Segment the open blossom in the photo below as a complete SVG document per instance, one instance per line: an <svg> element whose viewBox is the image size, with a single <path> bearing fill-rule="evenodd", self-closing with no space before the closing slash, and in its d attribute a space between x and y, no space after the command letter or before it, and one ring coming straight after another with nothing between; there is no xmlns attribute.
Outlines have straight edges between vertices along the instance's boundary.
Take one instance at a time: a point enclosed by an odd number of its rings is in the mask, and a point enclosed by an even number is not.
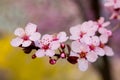
<svg viewBox="0 0 120 80"><path fill-rule="evenodd" d="M77 59L78 63L78 66L81 71L86 71L88 67L88 62L95 62L96 61L98 57L96 53L94 51L90 51L89 46L83 43L81 43L77 41L73 41L71 45L71 48L73 52L70 53L70 56L74 56L78 57L78 61Z"/></svg>
<svg viewBox="0 0 120 80"><path fill-rule="evenodd" d="M76 40L80 39L85 35L91 36L95 35L95 33L97 30L98 26L94 24L96 23L92 21L87 21L82 24L77 25L70 28L70 32L71 34L70 39L72 40Z"/></svg>
<svg viewBox="0 0 120 80"><path fill-rule="evenodd" d="M105 2L105 6L110 8L113 12L110 18L111 19L120 19L120 0L108 0Z"/></svg>
<svg viewBox="0 0 120 80"><path fill-rule="evenodd" d="M99 55L100 56L105 56L103 55L109 56L113 56L114 54L112 48L111 48L105 44L109 42L108 41L109 38L112 34L112 32L106 28L110 23L109 21L105 21L103 17L102 17L97 21L89 21L85 22L81 25L78 25L74 27L70 28L70 32L71 34L70 39L74 41L71 43L71 47L72 51L70 54L70 58L68 58L68 61L73 64L78 62L79 69L83 71L86 71L88 67L88 63L91 62L91 63L96 61ZM76 61L70 61L73 60L72 59ZM70 59L71 57L71 60Z"/></svg>
<svg viewBox="0 0 120 80"><path fill-rule="evenodd" d="M17 28L14 33L17 37L13 39L12 38L11 44L12 46L17 47L21 45L23 47L27 47L31 45L32 41L35 41L40 39L41 35L39 32L36 32L37 28L38 27L34 24L30 23L29 22L25 28L25 30L22 28Z"/></svg>
<svg viewBox="0 0 120 80"><path fill-rule="evenodd" d="M51 35L47 34L43 35L42 39L38 42L36 42L36 47L37 45L40 49L35 53L37 57L40 57L47 56L51 57L55 55L55 50L57 50L59 48L61 43L66 41L68 38L69 37L67 37L65 32L60 32L59 34L55 35Z"/></svg>

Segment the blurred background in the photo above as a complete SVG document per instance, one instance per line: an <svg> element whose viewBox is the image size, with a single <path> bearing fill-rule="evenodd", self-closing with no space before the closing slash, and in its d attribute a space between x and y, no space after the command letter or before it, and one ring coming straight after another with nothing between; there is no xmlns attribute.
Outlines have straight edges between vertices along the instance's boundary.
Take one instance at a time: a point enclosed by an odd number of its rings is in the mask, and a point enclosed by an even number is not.
<svg viewBox="0 0 120 80"><path fill-rule="evenodd" d="M89 69L85 72L83 72L79 71L77 65L72 65L66 61L65 60L61 60L57 62L58 63L54 65L50 65L48 61L49 61L47 57L32 60L31 57L34 52L34 51L30 54L24 54L24 52L19 48L15 48L10 45L10 43L11 39L15 37L13 33L16 28L19 27L25 27L27 23L31 22L38 25L39 31L42 34L49 33L53 33L61 31L66 31L69 35L69 29L70 27L75 25L81 23L86 20L96 20L101 16L103 16L108 20L111 13L103 6L104 0L0 0L0 52L0 80L120 80L120 41L119 43L120 39L119 33L120 35L120 29L118 29L113 32L113 36L110 40L109 44L113 49L115 53L115 57L106 57L106 56L100 59L95 63L94 64L89 66ZM116 24L120 22L120 21L116 20L111 20L112 23L109 29L112 29Z"/></svg>

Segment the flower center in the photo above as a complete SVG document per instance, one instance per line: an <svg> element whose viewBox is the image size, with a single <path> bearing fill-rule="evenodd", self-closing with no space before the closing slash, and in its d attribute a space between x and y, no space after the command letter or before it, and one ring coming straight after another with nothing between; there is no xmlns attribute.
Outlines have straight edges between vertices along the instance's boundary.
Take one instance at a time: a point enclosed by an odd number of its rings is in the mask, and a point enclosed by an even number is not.
<svg viewBox="0 0 120 80"><path fill-rule="evenodd" d="M90 45L89 47L92 51L93 49L94 51L95 47L94 45Z"/></svg>
<svg viewBox="0 0 120 80"><path fill-rule="evenodd" d="M41 48L45 50L49 49L49 44L45 45Z"/></svg>
<svg viewBox="0 0 120 80"><path fill-rule="evenodd" d="M78 55L80 55L80 58L86 58L86 54L88 54L86 52L82 52Z"/></svg>
<svg viewBox="0 0 120 80"><path fill-rule="evenodd" d="M104 48L105 45L102 43L100 43L99 47L102 48Z"/></svg>
<svg viewBox="0 0 120 80"><path fill-rule="evenodd" d="M29 38L29 37L25 35L21 38L24 40L28 40Z"/></svg>

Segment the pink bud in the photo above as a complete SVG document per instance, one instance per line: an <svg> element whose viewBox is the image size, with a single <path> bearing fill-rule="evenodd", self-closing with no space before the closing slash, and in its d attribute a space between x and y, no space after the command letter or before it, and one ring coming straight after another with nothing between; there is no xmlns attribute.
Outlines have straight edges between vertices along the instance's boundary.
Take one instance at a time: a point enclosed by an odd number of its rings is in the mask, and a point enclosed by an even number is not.
<svg viewBox="0 0 120 80"><path fill-rule="evenodd" d="M36 57L36 55L34 53L32 56L32 59L35 59Z"/></svg>
<svg viewBox="0 0 120 80"><path fill-rule="evenodd" d="M60 55L60 56L62 59L66 58L66 55L63 51Z"/></svg>
<svg viewBox="0 0 120 80"><path fill-rule="evenodd" d="M51 59L50 58L49 63L52 65L56 64L56 60L55 59Z"/></svg>
<svg viewBox="0 0 120 80"><path fill-rule="evenodd" d="M65 48L65 44L63 42L61 45L62 50L63 49Z"/></svg>

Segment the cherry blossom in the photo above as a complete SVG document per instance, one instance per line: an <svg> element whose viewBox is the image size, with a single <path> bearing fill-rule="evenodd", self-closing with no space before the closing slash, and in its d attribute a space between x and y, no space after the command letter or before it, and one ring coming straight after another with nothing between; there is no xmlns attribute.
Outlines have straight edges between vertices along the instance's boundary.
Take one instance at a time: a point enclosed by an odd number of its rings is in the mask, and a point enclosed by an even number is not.
<svg viewBox="0 0 120 80"><path fill-rule="evenodd" d="M45 35L44 34L42 38L37 44L36 42L36 47L37 45L40 49L35 53L37 57L50 56L50 57L54 56L55 52L55 50L59 48L60 46L59 42L57 41L53 41L53 39L52 35L46 34Z"/></svg>
<svg viewBox="0 0 120 80"><path fill-rule="evenodd" d="M80 39L85 35L91 36L95 35L95 33L97 30L98 26L94 24L96 23L92 21L87 21L82 24L77 25L70 28L70 32L71 34L70 39L72 40L76 40Z"/></svg>
<svg viewBox="0 0 120 80"><path fill-rule="evenodd" d="M41 35L40 33L36 32L37 28L37 25L30 23L29 22L25 28L25 30L22 28L17 28L14 33L17 37L13 39L12 38L11 44L12 46L17 47L21 45L23 46L21 47L27 47L31 45L32 41L35 41L40 39Z"/></svg>
<svg viewBox="0 0 120 80"><path fill-rule="evenodd" d="M105 6L110 8L112 11L112 17L111 15L110 19L120 19L120 0L107 0L105 4Z"/></svg>
<svg viewBox="0 0 120 80"><path fill-rule="evenodd" d="M110 25L110 23L109 21L105 21L104 17L99 17L101 18L97 21L91 21L91 20L83 22L82 24L79 24L70 28L70 36L71 37L67 36L66 32L61 32L53 34L44 34L41 38L41 34L35 30L37 30L37 25L31 23L27 24L24 31L22 28L17 28L14 33L17 37L15 38L11 41L11 45L15 47L22 47L25 53L29 53L34 49L36 50L35 54L32 55L32 59L35 59L36 57L40 58L41 57L48 56L49 58L49 63L53 65L56 64L57 60L61 59L65 59L72 64L74 64L78 63L78 68L82 71L86 71L88 68L89 63L91 63L95 62L98 58L99 57L106 55L107 56L113 56L114 54L112 48L107 45L109 38L112 34L112 32L106 28ZM67 40L71 40L71 47L70 45L65 43Z"/></svg>
<svg viewBox="0 0 120 80"><path fill-rule="evenodd" d="M60 33L53 35L51 35L47 34L43 35L42 39L38 42L36 42L36 46L40 47L40 49L36 52L36 56L39 57L47 56L51 57L54 56L55 52L55 50L56 50L60 47L61 43L66 41L68 38L65 32L60 32Z"/></svg>
<svg viewBox="0 0 120 80"><path fill-rule="evenodd" d="M77 41L73 41L71 45L72 51L74 51L70 53L70 56L74 56L79 57L77 61L78 61L78 66L81 71L86 71L88 67L88 62L95 62L96 61L98 57L96 53L94 51L90 51L89 46L83 43L81 43Z"/></svg>

